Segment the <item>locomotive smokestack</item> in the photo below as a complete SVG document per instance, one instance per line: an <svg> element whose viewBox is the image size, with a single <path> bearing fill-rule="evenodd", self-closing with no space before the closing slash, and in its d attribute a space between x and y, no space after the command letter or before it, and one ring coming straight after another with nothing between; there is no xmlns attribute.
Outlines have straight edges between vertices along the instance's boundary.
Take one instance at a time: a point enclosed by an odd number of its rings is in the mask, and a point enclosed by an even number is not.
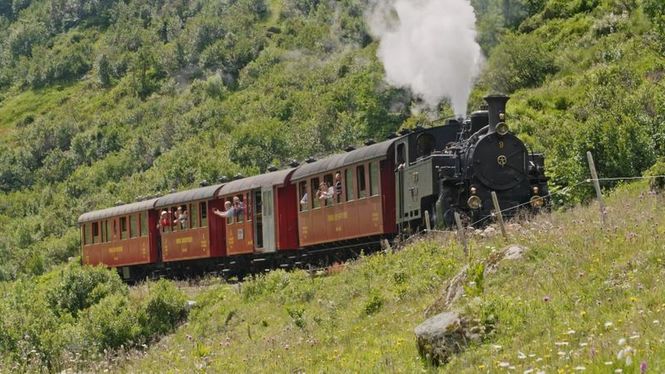
<svg viewBox="0 0 665 374"><path fill-rule="evenodd" d="M484 98L488 105L489 129L488 133L494 133L496 130L496 125L500 122L504 122L501 115L505 113L506 104L510 97L503 95L489 95Z"/></svg>

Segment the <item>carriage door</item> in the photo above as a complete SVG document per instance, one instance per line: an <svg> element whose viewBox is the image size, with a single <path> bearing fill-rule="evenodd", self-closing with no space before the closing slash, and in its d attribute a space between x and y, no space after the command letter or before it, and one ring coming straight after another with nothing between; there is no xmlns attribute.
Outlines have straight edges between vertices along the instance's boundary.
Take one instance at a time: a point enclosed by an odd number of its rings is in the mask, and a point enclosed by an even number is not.
<svg viewBox="0 0 665 374"><path fill-rule="evenodd" d="M396 174L397 210L397 223L401 230L401 225L405 219L404 192L405 183L404 178L404 170L408 163L406 157L406 143L402 143L397 145L396 158L396 163L397 167Z"/></svg>
<svg viewBox="0 0 665 374"><path fill-rule="evenodd" d="M263 239L263 202L261 192L260 190L256 190L252 192L254 196L253 201L254 223L254 238L255 248L260 251L263 251L264 244Z"/></svg>
<svg viewBox="0 0 665 374"><path fill-rule="evenodd" d="M263 222L262 226L263 232L263 247L265 252L272 252L276 250L275 229L275 224L273 190L272 186L262 188L262 198L263 202L262 206L263 212Z"/></svg>

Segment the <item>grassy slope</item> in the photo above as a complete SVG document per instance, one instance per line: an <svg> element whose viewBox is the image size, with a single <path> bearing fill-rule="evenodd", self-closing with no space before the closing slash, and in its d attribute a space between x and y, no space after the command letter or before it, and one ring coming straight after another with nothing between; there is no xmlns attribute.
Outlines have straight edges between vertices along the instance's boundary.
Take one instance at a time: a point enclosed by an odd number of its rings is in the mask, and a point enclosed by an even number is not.
<svg viewBox="0 0 665 374"><path fill-rule="evenodd" d="M480 297L462 299L460 307L478 315L494 314L499 321L496 333L484 343L470 348L441 370L453 372L502 371L501 365L516 366L518 372L530 369L570 372L581 366L592 372L605 372L619 368L635 373L643 360L653 372L665 371L665 349L662 343L665 320L663 265L665 218L662 214L663 196L647 195L643 183L621 188L608 199L610 228L604 232L599 229L597 205L542 216L509 230L510 242L527 245L530 249L524 261L504 263L498 273L468 289ZM126 372L175 370L188 371L193 367L214 372L322 372L337 371L378 372L415 372L428 368L418 359L412 329L423 320L423 311L432 302L447 279L454 275L465 261L451 235L416 242L399 253L366 257L328 276L311 278L303 272L275 272L240 286L214 285L196 296L199 302L188 323L153 347L143 356L129 358L119 369ZM476 235L472 241L473 263L504 244L500 237L482 238ZM621 337L634 349L632 367L617 359Z"/></svg>

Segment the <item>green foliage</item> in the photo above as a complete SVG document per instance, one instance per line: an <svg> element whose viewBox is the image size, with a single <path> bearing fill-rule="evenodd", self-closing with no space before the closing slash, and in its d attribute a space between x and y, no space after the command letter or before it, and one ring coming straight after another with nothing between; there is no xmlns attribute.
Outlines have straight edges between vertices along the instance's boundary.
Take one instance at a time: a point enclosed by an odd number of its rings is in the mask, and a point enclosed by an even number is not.
<svg viewBox="0 0 665 374"><path fill-rule="evenodd" d="M141 310L140 322L146 336L162 335L173 330L178 322L182 320L186 315L185 296L170 282L165 280L161 280L149 285L149 296L144 300Z"/></svg>
<svg viewBox="0 0 665 374"><path fill-rule="evenodd" d="M137 343L141 335L142 331L137 312L126 295L118 294L114 294L102 300L88 309L81 323L91 341L98 345L98 350L115 349L125 346L130 346Z"/></svg>
<svg viewBox="0 0 665 374"><path fill-rule="evenodd" d="M143 292L137 289L130 291L126 285L121 283L116 272L106 269L85 267L75 264L70 264L38 277L29 277L10 283L0 283L0 341L0 363L21 371L59 371L77 364L70 358L77 357L78 364L92 360L100 353L139 346L152 340L171 330L186 316L184 296L172 283L164 281L149 283Z"/></svg>
<svg viewBox="0 0 665 374"><path fill-rule="evenodd" d="M546 78L557 71L554 58L546 49L540 38L530 34L506 34L503 38L501 44L493 50L487 72L488 80L493 89L502 92L512 92L522 88L536 87L543 83Z"/></svg>
<svg viewBox="0 0 665 374"><path fill-rule="evenodd" d="M365 303L363 310L366 315L371 315L376 313L380 311L384 304L384 300L382 296L379 294L375 293L370 296L369 300Z"/></svg>
<svg viewBox="0 0 665 374"><path fill-rule="evenodd" d="M69 313L74 316L78 315L79 311L86 309L112 294L121 294L126 287L119 278L118 274L103 268L95 268L89 269L76 266L71 266L63 270L58 282L51 287L47 292L46 299L56 314Z"/></svg>

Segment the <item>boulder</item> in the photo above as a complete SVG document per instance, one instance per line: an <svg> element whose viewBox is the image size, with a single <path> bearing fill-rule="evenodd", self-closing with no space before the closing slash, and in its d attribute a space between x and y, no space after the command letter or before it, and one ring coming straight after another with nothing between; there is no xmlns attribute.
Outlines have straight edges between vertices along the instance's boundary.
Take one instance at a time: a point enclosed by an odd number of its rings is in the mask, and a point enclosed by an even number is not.
<svg viewBox="0 0 665 374"><path fill-rule="evenodd" d="M428 319L414 329L416 335L418 351L422 357L434 365L439 365L447 363L453 355L460 353L472 342L478 343L482 340L485 333L485 327L477 320L472 320L465 318L454 312L445 312Z"/></svg>

